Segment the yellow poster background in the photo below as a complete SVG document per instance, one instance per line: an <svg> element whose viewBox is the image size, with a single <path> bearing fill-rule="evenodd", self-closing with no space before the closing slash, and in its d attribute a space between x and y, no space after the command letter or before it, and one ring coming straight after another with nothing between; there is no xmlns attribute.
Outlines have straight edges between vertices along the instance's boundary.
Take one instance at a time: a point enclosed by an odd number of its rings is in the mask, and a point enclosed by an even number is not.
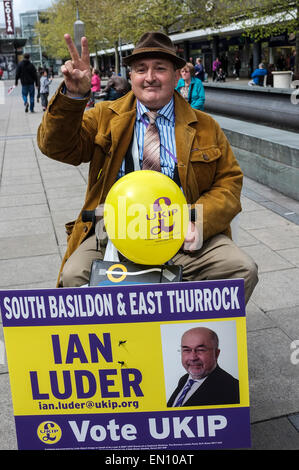
<svg viewBox="0 0 299 470"><path fill-rule="evenodd" d="M158 411L169 410L166 405L165 384L160 325L186 323L190 323L190 328L200 320L185 322L150 322L142 323L70 325L65 326L5 327L4 331L14 411L15 415L77 414ZM236 321L238 365L240 388L240 404L233 407L249 406L248 376L246 330L246 318L242 317L219 321ZM110 333L112 352L112 362L106 362L99 352L97 363L91 363L89 334L96 334L102 343L104 333ZM74 375L76 370L87 370L93 374L97 384L96 395L78 400ZM122 369L135 369L143 375L139 386L144 396L136 396L132 387L130 397L123 395ZM72 387L72 395L66 399L55 399L51 390L49 371L55 371L57 375L59 390L64 392L63 371L70 371ZM89 363L83 363L76 357L70 365L65 363L70 336L77 334ZM102 398L99 377L99 370L113 369L113 373L108 376L108 392L118 393L119 397ZM33 399L30 377L30 371L36 371L39 393L49 393L49 399ZM59 335L62 364L55 364L51 335ZM222 405L223 409L233 405ZM84 386L88 391L88 382ZM174 363L168 367L175 367Z"/></svg>

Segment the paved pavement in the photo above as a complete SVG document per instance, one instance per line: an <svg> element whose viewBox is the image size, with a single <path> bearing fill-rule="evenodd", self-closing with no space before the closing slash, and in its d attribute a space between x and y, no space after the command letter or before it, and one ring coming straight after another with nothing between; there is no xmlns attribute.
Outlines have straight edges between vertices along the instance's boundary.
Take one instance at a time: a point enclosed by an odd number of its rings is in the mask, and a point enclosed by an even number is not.
<svg viewBox="0 0 299 470"><path fill-rule="evenodd" d="M299 365L292 358L291 343L299 339L299 228L298 223L299 203L271 189L245 178L242 197L243 209L239 219L238 244L256 260L259 266L259 283L247 307L247 319L252 445L252 449L299 449ZM36 131L42 116L41 104L36 104L35 114L25 113L18 86L10 96L5 91L5 104L0 104L0 161L1 175L0 198L0 289L35 288L54 288L57 274L66 241L64 223L75 218L82 205L87 179L87 166L73 167L52 161L41 154L36 143ZM0 449L16 449L16 443L7 364L0 366ZM56 78L51 86L52 92L57 88L58 82ZM6 89L13 83L4 82ZM1 327L0 339L4 339ZM0 81L0 100L2 83Z"/></svg>

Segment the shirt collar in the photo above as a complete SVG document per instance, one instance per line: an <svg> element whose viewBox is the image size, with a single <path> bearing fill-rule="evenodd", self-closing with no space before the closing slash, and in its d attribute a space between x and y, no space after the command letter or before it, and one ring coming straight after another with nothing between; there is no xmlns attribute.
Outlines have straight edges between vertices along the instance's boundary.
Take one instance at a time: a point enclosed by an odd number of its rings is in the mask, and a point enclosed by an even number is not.
<svg viewBox="0 0 299 470"><path fill-rule="evenodd" d="M186 384L190 378L191 379L196 383L200 384L203 383L208 376L206 376L200 379L193 379L191 375L189 374Z"/></svg>
<svg viewBox="0 0 299 470"><path fill-rule="evenodd" d="M172 97L170 101L167 104L157 111L160 117L161 116L162 116L170 121L174 123L174 97ZM149 111L150 110L137 99L137 119L141 121L143 117L145 112Z"/></svg>

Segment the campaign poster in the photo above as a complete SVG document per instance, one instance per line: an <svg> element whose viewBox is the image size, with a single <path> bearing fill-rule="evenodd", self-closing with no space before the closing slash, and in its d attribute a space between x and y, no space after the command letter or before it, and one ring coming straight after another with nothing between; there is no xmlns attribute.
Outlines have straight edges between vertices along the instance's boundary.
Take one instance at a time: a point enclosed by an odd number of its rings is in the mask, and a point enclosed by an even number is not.
<svg viewBox="0 0 299 470"><path fill-rule="evenodd" d="M232 280L176 283L125 285L56 289L0 291L0 302L18 445L21 450L70 449L133 450L181 450L250 448L249 396L244 289L244 280ZM189 374L196 377L187 393L182 401L181 394ZM195 334L208 332L212 343L207 344ZM205 368L210 371L205 375L198 371Z"/></svg>

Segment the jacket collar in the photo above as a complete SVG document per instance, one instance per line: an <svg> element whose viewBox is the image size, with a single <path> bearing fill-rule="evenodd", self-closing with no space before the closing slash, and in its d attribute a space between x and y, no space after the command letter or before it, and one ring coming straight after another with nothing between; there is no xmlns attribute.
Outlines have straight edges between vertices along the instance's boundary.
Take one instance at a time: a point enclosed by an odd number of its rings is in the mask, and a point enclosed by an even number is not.
<svg viewBox="0 0 299 470"><path fill-rule="evenodd" d="M129 91L128 93L121 98L110 103L109 108L110 109L117 114L122 116L129 112L135 111L136 113L136 98L132 91Z"/></svg>

